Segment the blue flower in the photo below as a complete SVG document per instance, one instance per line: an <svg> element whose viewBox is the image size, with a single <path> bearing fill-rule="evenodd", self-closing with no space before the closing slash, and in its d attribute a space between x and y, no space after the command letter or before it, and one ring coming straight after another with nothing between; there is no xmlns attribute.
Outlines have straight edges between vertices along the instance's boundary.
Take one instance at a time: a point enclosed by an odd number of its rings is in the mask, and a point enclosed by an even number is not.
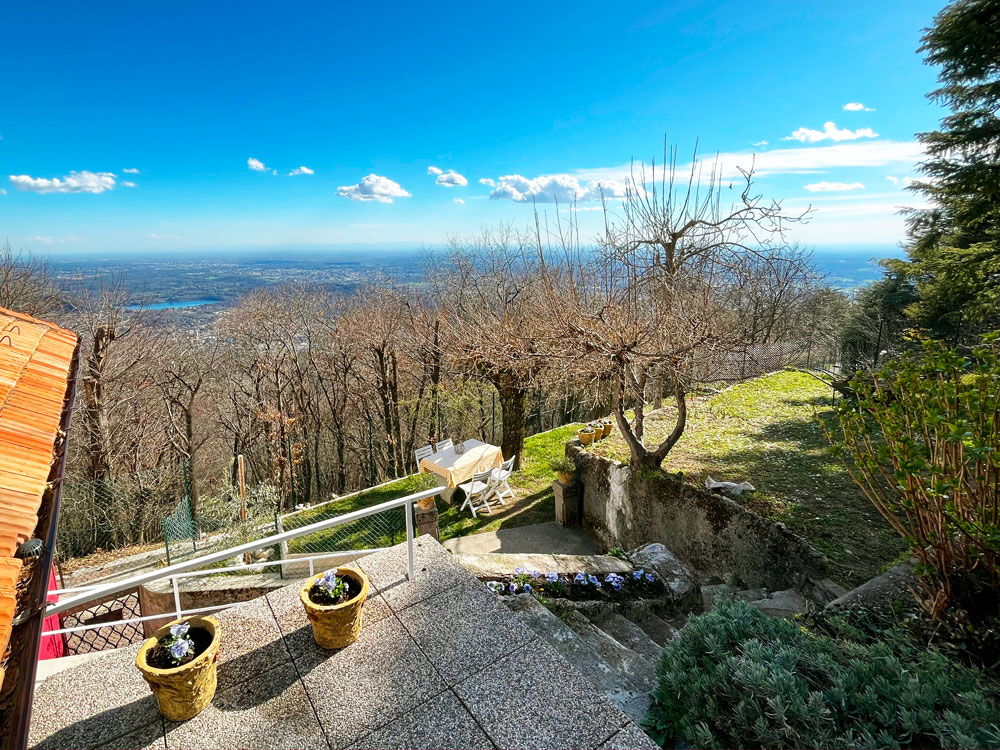
<svg viewBox="0 0 1000 750"><path fill-rule="evenodd" d="M650 573L646 573L645 575L645 579L649 582L653 582L655 581L655 577L654 575Z"/></svg>
<svg viewBox="0 0 1000 750"><path fill-rule="evenodd" d="M170 646L170 652L174 659L179 660L188 654L193 646L193 642L185 638L180 638Z"/></svg>
<svg viewBox="0 0 1000 750"><path fill-rule="evenodd" d="M531 576L536 579L538 579L542 577L542 573L538 570L534 570L531 572Z"/></svg>
<svg viewBox="0 0 1000 750"><path fill-rule="evenodd" d="M550 583L554 583L558 581L559 577L558 573L554 572L548 572L545 577Z"/></svg>
<svg viewBox="0 0 1000 750"><path fill-rule="evenodd" d="M524 583L523 588L524 593L528 593L528 594L532 593L532 588L530 584Z"/></svg>
<svg viewBox="0 0 1000 750"><path fill-rule="evenodd" d="M583 585L587 585L587 577L581 572L576 574L574 578L574 582Z"/></svg>
<svg viewBox="0 0 1000 750"><path fill-rule="evenodd" d="M518 566L514 568L514 573L517 575L521 575L525 573L526 571L527 570L523 567Z"/></svg>
<svg viewBox="0 0 1000 750"><path fill-rule="evenodd" d="M638 580L642 577L644 573L644 569L640 569L633 572L633 578L634 580Z"/></svg>
<svg viewBox="0 0 1000 750"><path fill-rule="evenodd" d="M617 580L612 581L611 584L615 591L621 591L622 587L622 582L616 579Z"/></svg>
<svg viewBox="0 0 1000 750"><path fill-rule="evenodd" d="M598 587L602 586L599 579L594 575L592 574L587 577L589 582Z"/></svg>
<svg viewBox="0 0 1000 750"><path fill-rule="evenodd" d="M489 581L486 585L493 593L498 594L502 593L504 589L504 584L500 582L496 581Z"/></svg>
<svg viewBox="0 0 1000 750"><path fill-rule="evenodd" d="M170 630L170 634L176 638L181 638L187 634L190 626L188 622L183 622L171 626Z"/></svg>
<svg viewBox="0 0 1000 750"><path fill-rule="evenodd" d="M512 595L513 594L517 593L517 584L513 582L511 582L509 586L509 591Z"/></svg>

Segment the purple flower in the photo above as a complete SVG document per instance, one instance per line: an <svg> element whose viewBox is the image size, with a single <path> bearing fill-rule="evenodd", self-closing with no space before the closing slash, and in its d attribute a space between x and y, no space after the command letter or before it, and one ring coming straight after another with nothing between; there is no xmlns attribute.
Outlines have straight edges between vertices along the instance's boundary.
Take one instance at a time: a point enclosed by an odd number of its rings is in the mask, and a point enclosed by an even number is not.
<svg viewBox="0 0 1000 750"><path fill-rule="evenodd" d="M517 593L517 584L513 582L511 582L509 586L509 591L512 595L513 594Z"/></svg>
<svg viewBox="0 0 1000 750"><path fill-rule="evenodd" d="M176 638L181 638L188 633L190 626L188 622L183 622L171 626L170 630L170 634Z"/></svg>
<svg viewBox="0 0 1000 750"><path fill-rule="evenodd" d="M530 584L524 583L523 588L524 593L528 593L528 594L532 593L532 588Z"/></svg>
<svg viewBox="0 0 1000 750"><path fill-rule="evenodd" d="M633 578L634 580L638 580L642 577L644 573L644 569L640 569L633 572Z"/></svg>
<svg viewBox="0 0 1000 750"><path fill-rule="evenodd" d="M545 577L551 583L557 582L559 578L558 573L554 572L548 572Z"/></svg>
<svg viewBox="0 0 1000 750"><path fill-rule="evenodd" d="M581 572L576 574L574 578L574 582L583 585L587 585L587 577Z"/></svg>
<svg viewBox="0 0 1000 750"><path fill-rule="evenodd" d="M531 576L536 579L538 579L542 577L542 573L538 570L534 570L531 572Z"/></svg>
<svg viewBox="0 0 1000 750"><path fill-rule="evenodd" d="M653 582L655 581L655 577L654 575L650 573L646 573L645 575L645 579L649 582Z"/></svg>
<svg viewBox="0 0 1000 750"><path fill-rule="evenodd" d="M521 575L525 573L526 571L527 570L523 567L518 566L514 568L514 573L517 575Z"/></svg>
<svg viewBox="0 0 1000 750"><path fill-rule="evenodd" d="M592 574L587 576L589 583L590 583L598 587L602 586L599 580L595 575Z"/></svg>
<svg viewBox="0 0 1000 750"><path fill-rule="evenodd" d="M179 660L188 654L193 646L193 642L185 638L180 638L173 643L170 647L170 652L175 660Z"/></svg>
<svg viewBox="0 0 1000 750"><path fill-rule="evenodd" d="M499 594L503 592L504 588L504 584L500 582L496 581L490 581L485 585L495 594Z"/></svg>

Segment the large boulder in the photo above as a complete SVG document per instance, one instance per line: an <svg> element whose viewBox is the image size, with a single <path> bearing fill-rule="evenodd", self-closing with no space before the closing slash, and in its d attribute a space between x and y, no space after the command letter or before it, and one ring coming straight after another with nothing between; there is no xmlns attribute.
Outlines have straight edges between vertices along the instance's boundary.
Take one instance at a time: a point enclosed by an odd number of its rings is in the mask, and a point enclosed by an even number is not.
<svg viewBox="0 0 1000 750"><path fill-rule="evenodd" d="M661 543L652 543L632 551L628 556L634 567L654 572L667 588L667 597L678 611L689 611L697 608L702 604L698 581L685 564Z"/></svg>
<svg viewBox="0 0 1000 750"><path fill-rule="evenodd" d="M877 612L888 614L897 609L897 603L901 602L910 607L914 604L912 592L920 585L914 570L917 561L912 559L904 563L895 566L884 573L870 580L827 604L827 609L836 610L862 607Z"/></svg>

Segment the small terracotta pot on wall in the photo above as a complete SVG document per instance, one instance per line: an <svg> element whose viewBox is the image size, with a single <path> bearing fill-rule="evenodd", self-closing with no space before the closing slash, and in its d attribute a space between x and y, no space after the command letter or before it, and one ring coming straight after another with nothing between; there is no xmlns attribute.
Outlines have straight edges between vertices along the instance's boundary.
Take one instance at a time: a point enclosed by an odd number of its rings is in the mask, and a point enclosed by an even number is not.
<svg viewBox="0 0 1000 750"><path fill-rule="evenodd" d="M569 485L574 481L575 475L572 473L561 472L557 472L557 477L560 482L565 485Z"/></svg>
<svg viewBox="0 0 1000 750"><path fill-rule="evenodd" d="M587 432L581 430L577 432L577 436L580 441L583 445L589 445L595 440L597 433L593 431Z"/></svg>
<svg viewBox="0 0 1000 750"><path fill-rule="evenodd" d="M336 568L336 576L349 578L361 587L360 593L348 601L333 605L316 604L311 600L309 592L322 576L323 572L308 579L300 591L300 599L305 609L307 617L312 627L315 642L321 647L327 649L337 649L345 647L355 641L360 634L362 626L362 612L364 603L368 595L370 585L367 576L359 570L348 567Z"/></svg>
<svg viewBox="0 0 1000 750"><path fill-rule="evenodd" d="M602 428L602 438L608 437L611 433L613 429L613 426L611 422L605 422L601 424Z"/></svg>
<svg viewBox="0 0 1000 750"><path fill-rule="evenodd" d="M219 621L213 617L196 617L175 620L163 626L144 642L138 653L135 663L156 697L160 713L167 719L173 721L183 721L191 719L203 710L213 699L217 684L217 668L221 631ZM211 642L205 650L188 663L172 668L160 669L147 664L147 655L158 644L159 640L169 634L170 627L185 622L193 629L204 629L211 635Z"/></svg>

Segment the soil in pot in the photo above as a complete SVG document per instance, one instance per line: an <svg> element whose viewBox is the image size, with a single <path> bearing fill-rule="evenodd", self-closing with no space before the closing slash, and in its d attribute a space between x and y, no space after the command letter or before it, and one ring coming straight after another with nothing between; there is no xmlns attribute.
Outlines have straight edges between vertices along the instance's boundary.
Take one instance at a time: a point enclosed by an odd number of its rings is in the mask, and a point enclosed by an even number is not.
<svg viewBox="0 0 1000 750"><path fill-rule="evenodd" d="M347 576L343 576L342 579L345 583L346 592L340 594L338 597L334 598L329 595L326 589L315 583L309 591L309 597L312 602L319 605L327 606L339 604L349 601L360 594L362 589L361 583Z"/></svg>
<svg viewBox="0 0 1000 750"><path fill-rule="evenodd" d="M179 663L174 660L166 646L159 644L147 652L146 661L148 665L157 669L172 669L188 663L204 652L212 644L212 635L205 628L193 627L188 631L188 638L193 641L194 645L193 653L183 658Z"/></svg>

